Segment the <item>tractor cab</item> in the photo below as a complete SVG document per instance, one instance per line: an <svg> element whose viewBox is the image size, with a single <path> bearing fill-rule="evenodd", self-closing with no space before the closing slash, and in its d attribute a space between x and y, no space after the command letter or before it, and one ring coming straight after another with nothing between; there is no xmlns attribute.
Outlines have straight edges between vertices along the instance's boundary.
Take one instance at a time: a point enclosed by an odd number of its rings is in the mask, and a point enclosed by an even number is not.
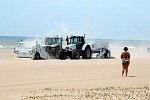
<svg viewBox="0 0 150 100"><path fill-rule="evenodd" d="M70 36L72 37L67 37L66 42L67 40L67 45L74 46L72 45L76 46L76 49L81 49L81 48L85 43L85 37L83 36Z"/></svg>
<svg viewBox="0 0 150 100"><path fill-rule="evenodd" d="M67 59L65 58L70 57L70 59L79 59L81 55L83 59L91 59L91 54L92 54L90 45L87 43L85 43L85 35L83 36L74 36L68 37L68 35L66 39L67 43L67 47L66 45L65 49L61 50L60 55L59 53L59 58L62 59Z"/></svg>
<svg viewBox="0 0 150 100"><path fill-rule="evenodd" d="M59 50L63 49L62 48L62 43L63 39L59 37L46 37L45 40L45 49L48 54L52 57L58 58L58 54Z"/></svg>
<svg viewBox="0 0 150 100"><path fill-rule="evenodd" d="M46 37L45 40L45 45L52 45L61 44L62 40L62 38L56 37Z"/></svg>
<svg viewBox="0 0 150 100"><path fill-rule="evenodd" d="M80 43L81 44L85 44L85 39L84 38L86 37L82 36L72 36L69 38L68 36L66 40L67 41L67 45L70 44L76 44Z"/></svg>

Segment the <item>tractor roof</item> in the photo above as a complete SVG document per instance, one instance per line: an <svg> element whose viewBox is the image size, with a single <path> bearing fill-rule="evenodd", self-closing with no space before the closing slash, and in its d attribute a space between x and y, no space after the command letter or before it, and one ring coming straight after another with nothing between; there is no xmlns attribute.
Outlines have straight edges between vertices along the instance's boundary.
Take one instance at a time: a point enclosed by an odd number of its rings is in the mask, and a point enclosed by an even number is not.
<svg viewBox="0 0 150 100"><path fill-rule="evenodd" d="M61 39L61 37L47 37L45 38L57 39Z"/></svg>
<svg viewBox="0 0 150 100"><path fill-rule="evenodd" d="M70 38L84 38L84 36L72 36L74 35L70 36Z"/></svg>

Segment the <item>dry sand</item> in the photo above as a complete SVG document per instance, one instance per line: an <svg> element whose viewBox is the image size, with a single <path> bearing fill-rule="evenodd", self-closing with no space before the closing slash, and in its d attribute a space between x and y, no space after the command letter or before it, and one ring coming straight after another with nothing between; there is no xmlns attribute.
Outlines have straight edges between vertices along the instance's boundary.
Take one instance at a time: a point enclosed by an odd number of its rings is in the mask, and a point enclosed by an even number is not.
<svg viewBox="0 0 150 100"><path fill-rule="evenodd" d="M11 60L14 56L13 49L0 49L0 100L128 100L149 100L150 96L150 54L145 51L141 52L140 50L136 50L139 52L134 52L135 50L131 50L132 57L130 66L129 67L129 72L128 77L121 77L121 71L122 67L121 66L120 54L123 50L112 50L112 55L116 59L99 59L81 60L83 59L77 60Z"/></svg>

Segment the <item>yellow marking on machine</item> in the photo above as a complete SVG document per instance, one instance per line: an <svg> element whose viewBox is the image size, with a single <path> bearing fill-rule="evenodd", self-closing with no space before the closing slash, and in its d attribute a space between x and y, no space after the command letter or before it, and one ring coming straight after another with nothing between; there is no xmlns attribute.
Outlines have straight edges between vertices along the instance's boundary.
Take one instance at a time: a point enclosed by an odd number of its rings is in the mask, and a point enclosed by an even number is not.
<svg viewBox="0 0 150 100"><path fill-rule="evenodd" d="M14 57L16 58L12 58L12 60L34 60L31 58L18 58Z"/></svg>

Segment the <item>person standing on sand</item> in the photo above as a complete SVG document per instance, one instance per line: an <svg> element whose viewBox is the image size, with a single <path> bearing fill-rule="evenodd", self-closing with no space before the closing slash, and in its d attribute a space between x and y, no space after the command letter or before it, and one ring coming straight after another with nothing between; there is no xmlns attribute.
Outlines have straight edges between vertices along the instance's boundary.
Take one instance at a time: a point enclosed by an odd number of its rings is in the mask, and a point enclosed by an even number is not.
<svg viewBox="0 0 150 100"><path fill-rule="evenodd" d="M121 56L122 62L122 75L123 77L125 71L127 77L128 72L128 67L130 63L130 53L126 51L128 51L128 48L126 47L125 46L123 50L125 51L123 52L122 52Z"/></svg>

